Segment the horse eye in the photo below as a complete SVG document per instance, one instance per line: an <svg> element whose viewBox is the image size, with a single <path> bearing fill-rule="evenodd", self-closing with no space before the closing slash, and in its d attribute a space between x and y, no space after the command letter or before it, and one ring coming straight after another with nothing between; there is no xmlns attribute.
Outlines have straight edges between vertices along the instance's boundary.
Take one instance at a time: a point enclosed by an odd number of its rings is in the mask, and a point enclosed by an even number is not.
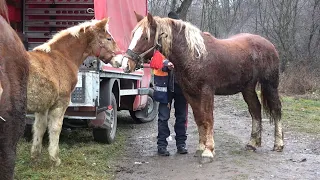
<svg viewBox="0 0 320 180"><path fill-rule="evenodd" d="M111 41L113 39L111 38L107 38L108 41Z"/></svg>
<svg viewBox="0 0 320 180"><path fill-rule="evenodd" d="M146 37L143 39L148 40L148 37Z"/></svg>

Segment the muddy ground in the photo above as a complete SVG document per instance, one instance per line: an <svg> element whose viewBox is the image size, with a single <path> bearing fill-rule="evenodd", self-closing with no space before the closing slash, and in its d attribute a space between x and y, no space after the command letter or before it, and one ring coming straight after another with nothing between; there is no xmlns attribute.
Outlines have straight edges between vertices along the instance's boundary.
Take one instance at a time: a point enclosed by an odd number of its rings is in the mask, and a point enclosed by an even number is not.
<svg viewBox="0 0 320 180"><path fill-rule="evenodd" d="M240 179L266 179L315 180L320 179L320 134L316 135L312 135L289 131L284 126L285 144L285 150L281 153L271 151L273 144L273 128L265 118L263 122L262 147L255 152L250 152L245 150L245 145L249 139L251 127L251 119L247 111L236 106L235 100L240 99L240 95L233 96L224 96L216 97L215 104L215 141L216 155L213 162L208 164L199 164L197 157L194 156L198 142L198 135L191 108L189 108L188 138L187 143L189 154L185 155L176 154L173 126L174 123L173 112L170 120L171 126L170 128L173 141L169 141L168 148L172 156L167 157L161 157L157 155L156 141L157 131L157 121L144 124L134 124L127 113L119 117L119 128L124 128L128 133L128 139L125 154L117 158L114 164L116 170L114 179L137 180L143 179L148 180L198 180L229 179L233 180Z"/></svg>

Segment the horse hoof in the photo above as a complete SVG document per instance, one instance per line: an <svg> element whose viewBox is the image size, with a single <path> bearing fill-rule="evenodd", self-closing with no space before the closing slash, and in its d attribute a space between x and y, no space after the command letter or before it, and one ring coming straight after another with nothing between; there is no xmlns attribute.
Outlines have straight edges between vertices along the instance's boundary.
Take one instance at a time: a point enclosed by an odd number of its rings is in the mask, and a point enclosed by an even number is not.
<svg viewBox="0 0 320 180"><path fill-rule="evenodd" d="M55 160L52 160L52 166L56 166L56 167L60 166L61 162L61 160L59 159Z"/></svg>
<svg viewBox="0 0 320 180"><path fill-rule="evenodd" d="M213 157L204 157L202 156L200 160L201 165L202 164L205 164L213 162Z"/></svg>
<svg viewBox="0 0 320 180"><path fill-rule="evenodd" d="M273 151L280 152L282 152L284 147L282 144L282 146L280 145L275 145L273 149Z"/></svg>
<svg viewBox="0 0 320 180"><path fill-rule="evenodd" d="M59 158L56 162L55 166L60 166L61 162L61 160Z"/></svg>
<svg viewBox="0 0 320 180"><path fill-rule="evenodd" d="M202 164L211 163L213 160L215 152L213 151L208 150L210 149L206 149L202 152L200 160L201 165Z"/></svg>
<svg viewBox="0 0 320 180"><path fill-rule="evenodd" d="M203 150L197 150L195 154L194 153L194 157L201 157L201 155L203 152Z"/></svg>
<svg viewBox="0 0 320 180"><path fill-rule="evenodd" d="M36 157L31 157L31 164L36 166L40 163L40 159Z"/></svg>
<svg viewBox="0 0 320 180"><path fill-rule="evenodd" d="M256 147L253 146L249 144L247 144L245 148L247 151L256 151Z"/></svg>

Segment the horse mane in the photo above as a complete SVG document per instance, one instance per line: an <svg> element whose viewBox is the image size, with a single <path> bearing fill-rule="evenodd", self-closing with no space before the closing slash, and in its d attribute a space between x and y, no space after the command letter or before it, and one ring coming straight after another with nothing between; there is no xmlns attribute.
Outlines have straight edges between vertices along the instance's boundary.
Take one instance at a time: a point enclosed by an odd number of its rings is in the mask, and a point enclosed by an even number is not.
<svg viewBox="0 0 320 180"><path fill-rule="evenodd" d="M87 21L82 23L75 26L70 27L66 29L62 30L56 34L49 40L45 43L34 48L33 50L36 51L43 51L47 53L51 52L51 45L55 43L66 36L70 35L76 38L79 38L81 30L85 31L84 32L89 28L96 25L96 24L100 22L100 20L90 20L92 21ZM109 32L109 27L108 22L105 27L105 31L108 32Z"/></svg>
<svg viewBox="0 0 320 180"><path fill-rule="evenodd" d="M7 8L6 1L4 0L0 0L0 16L2 16L9 24L8 10L8 6Z"/></svg>
<svg viewBox="0 0 320 180"><path fill-rule="evenodd" d="M180 29L179 33L184 28L185 39L186 39L188 47L189 56L199 58L204 57L207 55L206 46L205 46L203 37L202 37L200 29L188 22L187 22L180 20L174 20L170 18L163 18L156 16L154 17L153 17L157 25L155 40L157 41L161 33L165 32L166 38L161 38L162 50L162 51L165 56L169 56L171 53L172 42L173 38L172 25L174 24L180 28ZM147 17L144 18L144 19L139 22L133 31L134 32L137 28L141 27L145 29L146 29L147 34L149 41L150 39L150 30L149 23Z"/></svg>

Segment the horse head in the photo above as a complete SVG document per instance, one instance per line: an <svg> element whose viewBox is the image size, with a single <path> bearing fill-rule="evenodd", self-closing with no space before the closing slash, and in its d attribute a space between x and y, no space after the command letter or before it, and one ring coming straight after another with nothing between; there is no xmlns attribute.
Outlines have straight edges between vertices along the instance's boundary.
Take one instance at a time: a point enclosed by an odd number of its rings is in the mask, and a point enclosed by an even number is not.
<svg viewBox="0 0 320 180"><path fill-rule="evenodd" d="M109 18L105 18L105 19L98 21L96 24L92 25L92 29L93 35L91 39L90 45L92 49L91 53L89 55L98 57L100 59L105 63L109 63L114 56L115 56L116 52L120 51L114 39L109 31L109 26L108 21L109 23Z"/></svg>
<svg viewBox="0 0 320 180"><path fill-rule="evenodd" d="M132 39L128 49L125 57L123 60L123 64L127 65L124 67L122 67L126 73L129 73L134 71L139 68L142 64L147 62L153 55L154 50L160 47L158 39L157 28L157 24L152 15L148 13L146 17L136 14L137 21L139 22L134 29L132 33Z"/></svg>

